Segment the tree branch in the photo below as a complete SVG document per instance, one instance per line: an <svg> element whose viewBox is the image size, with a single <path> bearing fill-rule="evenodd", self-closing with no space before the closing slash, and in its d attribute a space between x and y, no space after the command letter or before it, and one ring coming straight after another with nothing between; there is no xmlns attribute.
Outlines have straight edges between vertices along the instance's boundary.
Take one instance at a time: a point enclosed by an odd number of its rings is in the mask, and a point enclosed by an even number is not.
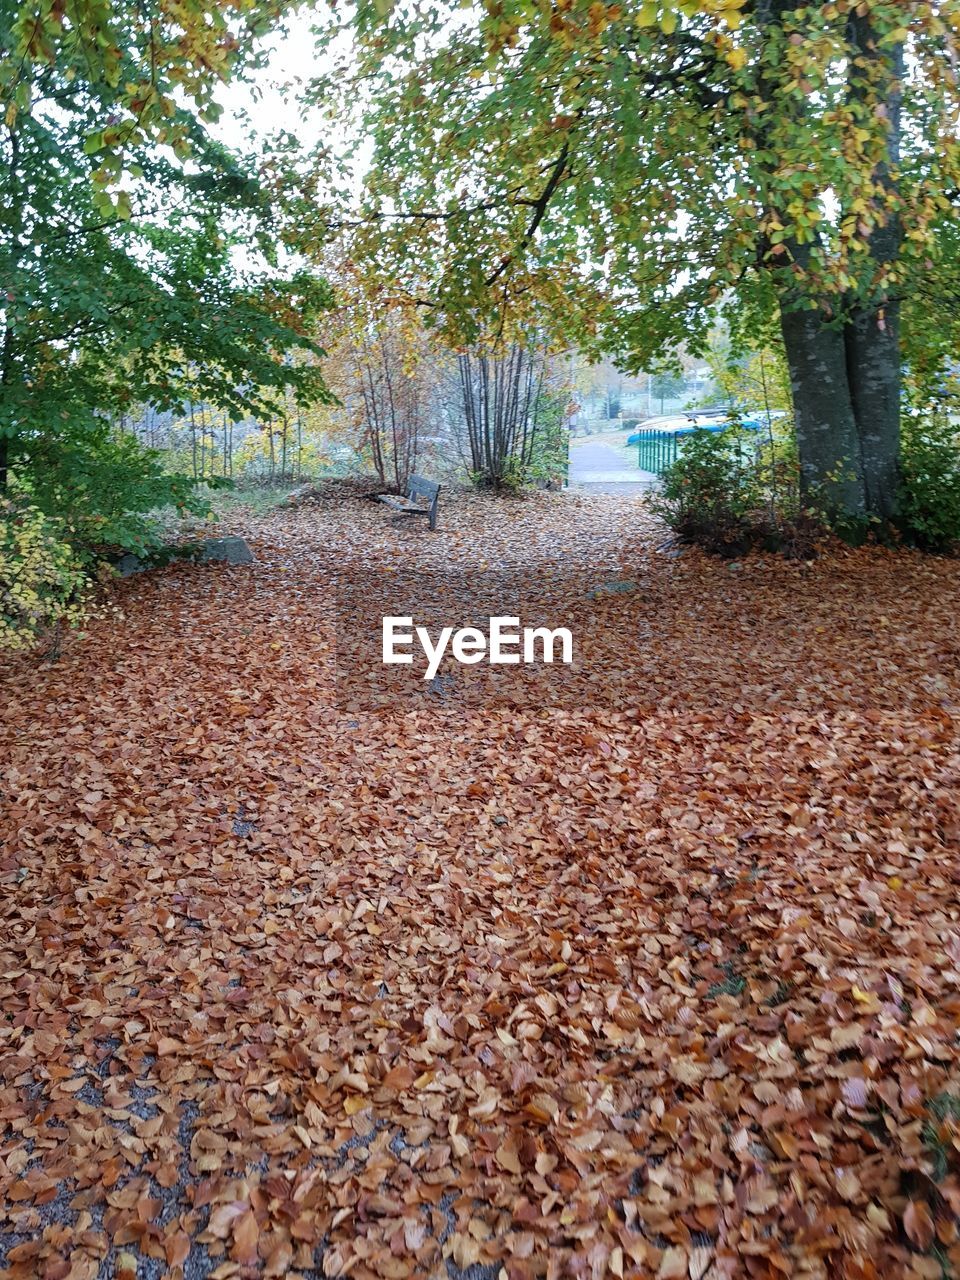
<svg viewBox="0 0 960 1280"><path fill-rule="evenodd" d="M546 213L550 202L564 175L570 154L570 140L569 135L565 140L542 193L533 205L534 213L516 251L507 256L486 280L485 285L489 288L507 271L515 260L518 253L522 253L530 244Z"/></svg>

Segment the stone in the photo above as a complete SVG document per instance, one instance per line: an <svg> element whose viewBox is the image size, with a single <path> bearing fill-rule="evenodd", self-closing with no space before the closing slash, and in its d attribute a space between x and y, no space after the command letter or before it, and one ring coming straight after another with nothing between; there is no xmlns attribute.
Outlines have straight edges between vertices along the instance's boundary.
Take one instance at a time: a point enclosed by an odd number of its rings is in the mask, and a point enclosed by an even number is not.
<svg viewBox="0 0 960 1280"><path fill-rule="evenodd" d="M207 540L202 545L199 558L201 562L208 562L219 561L235 565L246 565L254 563L254 558L250 548L243 538L235 536Z"/></svg>
<svg viewBox="0 0 960 1280"><path fill-rule="evenodd" d="M115 564L116 571L122 579L145 571L149 567L136 556L130 552L122 556Z"/></svg>
<svg viewBox="0 0 960 1280"><path fill-rule="evenodd" d="M253 554L245 540L237 535L197 543L168 546L144 560L131 553L127 553L114 562L114 566L121 579L144 572L174 561L223 562L230 564L247 565L254 562Z"/></svg>
<svg viewBox="0 0 960 1280"><path fill-rule="evenodd" d="M622 580L605 583L588 591L585 595L587 599L596 599L605 594L627 594L636 591L638 586L636 582L628 580Z"/></svg>

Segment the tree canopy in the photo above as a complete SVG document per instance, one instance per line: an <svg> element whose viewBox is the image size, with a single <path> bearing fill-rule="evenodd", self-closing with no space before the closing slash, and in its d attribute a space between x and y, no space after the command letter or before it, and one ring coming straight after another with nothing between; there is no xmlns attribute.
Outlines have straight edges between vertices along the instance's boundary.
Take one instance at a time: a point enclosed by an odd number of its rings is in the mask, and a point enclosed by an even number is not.
<svg viewBox="0 0 960 1280"><path fill-rule="evenodd" d="M854 516L892 514L895 503L899 393L898 302L937 264L942 222L952 217L960 170L956 52L960 5L896 1L688 0L678 3L498 0L465 9L452 2L426 6L377 0L343 16L352 36L347 65L338 66L317 90L353 111L375 147L355 237L356 248L455 330L473 335L534 311L587 350L616 352L635 367L670 343L702 344L718 306L726 305L740 328L780 310L791 367L802 464L828 506ZM330 49L337 48L338 28L330 25Z"/></svg>
<svg viewBox="0 0 960 1280"><path fill-rule="evenodd" d="M328 300L324 284L302 272L277 271L269 207L254 173L209 135L208 126L218 113L212 97L219 78L250 57L251 40L283 11L278 4L159 4L148 11L137 4L88 2L52 6L5 4L0 8L0 143L5 169L5 198L0 219L0 276L4 284L0 347L0 483L9 459L36 453L38 442L98 434L101 418L141 400L162 406L205 395L237 414L263 403L262 389L294 387L305 397L323 393L316 365L284 358L295 348L319 350L308 336L311 315Z"/></svg>

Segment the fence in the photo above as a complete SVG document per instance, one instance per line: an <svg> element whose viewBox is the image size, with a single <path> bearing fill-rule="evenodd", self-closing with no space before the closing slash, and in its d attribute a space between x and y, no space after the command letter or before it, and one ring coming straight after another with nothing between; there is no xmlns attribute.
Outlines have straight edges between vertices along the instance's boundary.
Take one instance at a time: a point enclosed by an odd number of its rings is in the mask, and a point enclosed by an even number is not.
<svg viewBox="0 0 960 1280"><path fill-rule="evenodd" d="M641 469L659 476L676 461L678 456L680 439L675 431L666 432L651 428L639 430L638 464Z"/></svg>

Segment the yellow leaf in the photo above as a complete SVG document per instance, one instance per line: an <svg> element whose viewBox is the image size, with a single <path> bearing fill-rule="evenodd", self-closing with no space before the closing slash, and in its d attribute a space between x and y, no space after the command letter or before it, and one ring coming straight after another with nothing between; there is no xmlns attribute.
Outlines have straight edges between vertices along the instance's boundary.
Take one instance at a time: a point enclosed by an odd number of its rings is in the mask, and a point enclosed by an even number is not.
<svg viewBox="0 0 960 1280"><path fill-rule="evenodd" d="M854 984L851 989L851 994L856 1002L867 1007L868 1011L875 1012L881 1007L877 997L874 993L861 990L858 986Z"/></svg>
<svg viewBox="0 0 960 1280"><path fill-rule="evenodd" d="M676 12L668 11L661 16L660 21L661 30L667 35L671 35L676 30L678 21Z"/></svg>

